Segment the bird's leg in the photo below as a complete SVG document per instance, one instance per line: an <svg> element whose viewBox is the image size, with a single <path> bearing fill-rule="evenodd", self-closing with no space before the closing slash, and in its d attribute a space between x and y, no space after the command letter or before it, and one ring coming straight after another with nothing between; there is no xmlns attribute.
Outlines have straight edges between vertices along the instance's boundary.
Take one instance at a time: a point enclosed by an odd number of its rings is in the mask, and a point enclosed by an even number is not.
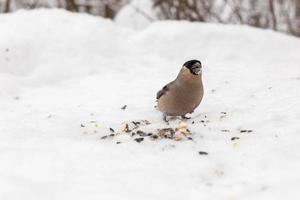
<svg viewBox="0 0 300 200"><path fill-rule="evenodd" d="M167 117L167 115L165 114L163 114L163 120L166 122L168 122Z"/></svg>
<svg viewBox="0 0 300 200"><path fill-rule="evenodd" d="M187 117L184 115L180 116L183 118L181 119L191 119L191 117Z"/></svg>

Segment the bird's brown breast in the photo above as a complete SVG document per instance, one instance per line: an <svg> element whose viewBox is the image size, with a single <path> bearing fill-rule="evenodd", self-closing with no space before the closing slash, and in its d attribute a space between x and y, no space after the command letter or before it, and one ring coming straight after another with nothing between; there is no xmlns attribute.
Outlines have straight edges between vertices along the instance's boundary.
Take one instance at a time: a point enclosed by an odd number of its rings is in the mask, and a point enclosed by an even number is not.
<svg viewBox="0 0 300 200"><path fill-rule="evenodd" d="M159 110L167 115L176 116L180 116L194 111L194 110L200 103L202 99L203 95L203 88L201 75L194 75L184 69L182 69L176 79L173 83L169 85L168 91L158 100L158 106Z"/></svg>

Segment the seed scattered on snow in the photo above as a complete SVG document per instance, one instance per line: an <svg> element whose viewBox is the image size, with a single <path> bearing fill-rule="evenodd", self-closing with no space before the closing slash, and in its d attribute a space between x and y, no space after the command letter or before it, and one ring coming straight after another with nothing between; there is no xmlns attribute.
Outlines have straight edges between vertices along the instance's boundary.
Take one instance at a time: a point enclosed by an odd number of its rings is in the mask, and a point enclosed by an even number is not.
<svg viewBox="0 0 300 200"><path fill-rule="evenodd" d="M143 123L147 125L148 125L152 124L147 120L142 120Z"/></svg>
<svg viewBox="0 0 300 200"><path fill-rule="evenodd" d="M131 122L136 126L140 125L142 123L133 121Z"/></svg>
<svg viewBox="0 0 300 200"><path fill-rule="evenodd" d="M85 125L84 124L80 124L81 127L85 127Z"/></svg>
<svg viewBox="0 0 300 200"><path fill-rule="evenodd" d="M208 153L204 151L199 151L199 153L198 151L199 155L208 155Z"/></svg>
<svg viewBox="0 0 300 200"><path fill-rule="evenodd" d="M125 125L123 129L123 133L124 132L128 133L132 131L129 129L129 127L128 123L125 123Z"/></svg>
<svg viewBox="0 0 300 200"><path fill-rule="evenodd" d="M177 135L175 135L174 137L173 135L173 140L177 141L181 141L182 139L183 138Z"/></svg>
<svg viewBox="0 0 300 200"><path fill-rule="evenodd" d="M111 132L115 132L113 128L109 128L109 129Z"/></svg>
<svg viewBox="0 0 300 200"><path fill-rule="evenodd" d="M174 129L172 128L165 128L160 130L159 129L158 135L162 138L166 136L166 138L173 138L173 136L175 133Z"/></svg>
<svg viewBox="0 0 300 200"><path fill-rule="evenodd" d="M134 140L139 143L143 141L145 139L143 138L135 138Z"/></svg>
<svg viewBox="0 0 300 200"><path fill-rule="evenodd" d="M147 136L147 133L144 132L140 130L139 130L135 133L142 137Z"/></svg>
<svg viewBox="0 0 300 200"><path fill-rule="evenodd" d="M187 128L187 123L183 122L181 122L176 126L175 130L177 131L178 130Z"/></svg>
<svg viewBox="0 0 300 200"><path fill-rule="evenodd" d="M149 137L153 140L154 140L158 139L158 135L152 135Z"/></svg>
<svg viewBox="0 0 300 200"><path fill-rule="evenodd" d="M127 107L127 105L123 105L125 106L121 107L122 110L125 110Z"/></svg>
<svg viewBox="0 0 300 200"><path fill-rule="evenodd" d="M239 137L232 137L231 139L232 141L240 139Z"/></svg>
<svg viewBox="0 0 300 200"><path fill-rule="evenodd" d="M253 132L253 130L240 130L240 133L247 133L245 132L249 133Z"/></svg>
<svg viewBox="0 0 300 200"><path fill-rule="evenodd" d="M108 135L103 136L99 139L105 139L110 138L115 136L115 134L110 134Z"/></svg>
<svg viewBox="0 0 300 200"><path fill-rule="evenodd" d="M224 129L220 131L224 132L230 132L230 130L226 129Z"/></svg>
<svg viewBox="0 0 300 200"><path fill-rule="evenodd" d="M167 127L169 128L157 129L156 131L152 132L147 132L141 129L142 128L146 125L152 124L147 120L142 120L138 121L131 121L130 123L124 122L123 127L120 132L117 131L114 135L115 131L113 128L109 128L109 129L112 134L101 137L101 139L107 139L112 137L117 138L115 137L121 134L119 133L127 133L127 135L137 142L142 142L147 136L150 140L165 139L163 138L168 139L176 141L189 140L193 140L190 130L188 129L188 125L186 122L182 122L178 124L175 128Z"/></svg>

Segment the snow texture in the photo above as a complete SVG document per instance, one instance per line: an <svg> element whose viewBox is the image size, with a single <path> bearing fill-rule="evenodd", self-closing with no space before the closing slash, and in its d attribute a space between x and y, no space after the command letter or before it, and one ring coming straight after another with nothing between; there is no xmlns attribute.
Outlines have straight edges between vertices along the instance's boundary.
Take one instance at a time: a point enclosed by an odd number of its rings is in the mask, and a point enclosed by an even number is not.
<svg viewBox="0 0 300 200"><path fill-rule="evenodd" d="M296 199L300 186L300 103L300 39L269 31L240 26L168 21L155 22L140 30L127 28L112 21L83 14L74 14L59 10L37 10L33 11L21 11L0 16L0 196L1 200L24 200L41 199L45 200L70 199L74 200L91 199L162 199L166 200L193 199L211 200L220 199L232 200L239 199ZM101 137L111 133L109 129L121 130L125 122L147 120L152 124L143 126L143 130L147 131L176 126L181 120L173 119L169 125L162 121L162 116L154 107L156 93L162 86L175 78L182 64L189 59L202 60L205 95L201 104L186 122L194 140L175 141L164 139L154 140L146 139L139 144L126 134L102 140ZM209 154L199 154L200 150ZM126 109L120 109L126 104Z"/></svg>

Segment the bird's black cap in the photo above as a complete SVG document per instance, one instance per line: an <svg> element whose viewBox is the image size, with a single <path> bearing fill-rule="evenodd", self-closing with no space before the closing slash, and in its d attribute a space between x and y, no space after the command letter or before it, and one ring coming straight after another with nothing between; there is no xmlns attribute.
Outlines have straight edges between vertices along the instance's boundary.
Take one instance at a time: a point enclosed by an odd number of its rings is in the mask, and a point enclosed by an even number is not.
<svg viewBox="0 0 300 200"><path fill-rule="evenodd" d="M190 60L186 62L182 65L189 69L192 74L197 75L196 71L200 69L195 69L198 68L202 68L202 65L200 61L198 60Z"/></svg>
<svg viewBox="0 0 300 200"><path fill-rule="evenodd" d="M201 66L201 62L198 60L190 60L186 62L183 64L183 65L188 68L193 66L194 64L199 63Z"/></svg>

